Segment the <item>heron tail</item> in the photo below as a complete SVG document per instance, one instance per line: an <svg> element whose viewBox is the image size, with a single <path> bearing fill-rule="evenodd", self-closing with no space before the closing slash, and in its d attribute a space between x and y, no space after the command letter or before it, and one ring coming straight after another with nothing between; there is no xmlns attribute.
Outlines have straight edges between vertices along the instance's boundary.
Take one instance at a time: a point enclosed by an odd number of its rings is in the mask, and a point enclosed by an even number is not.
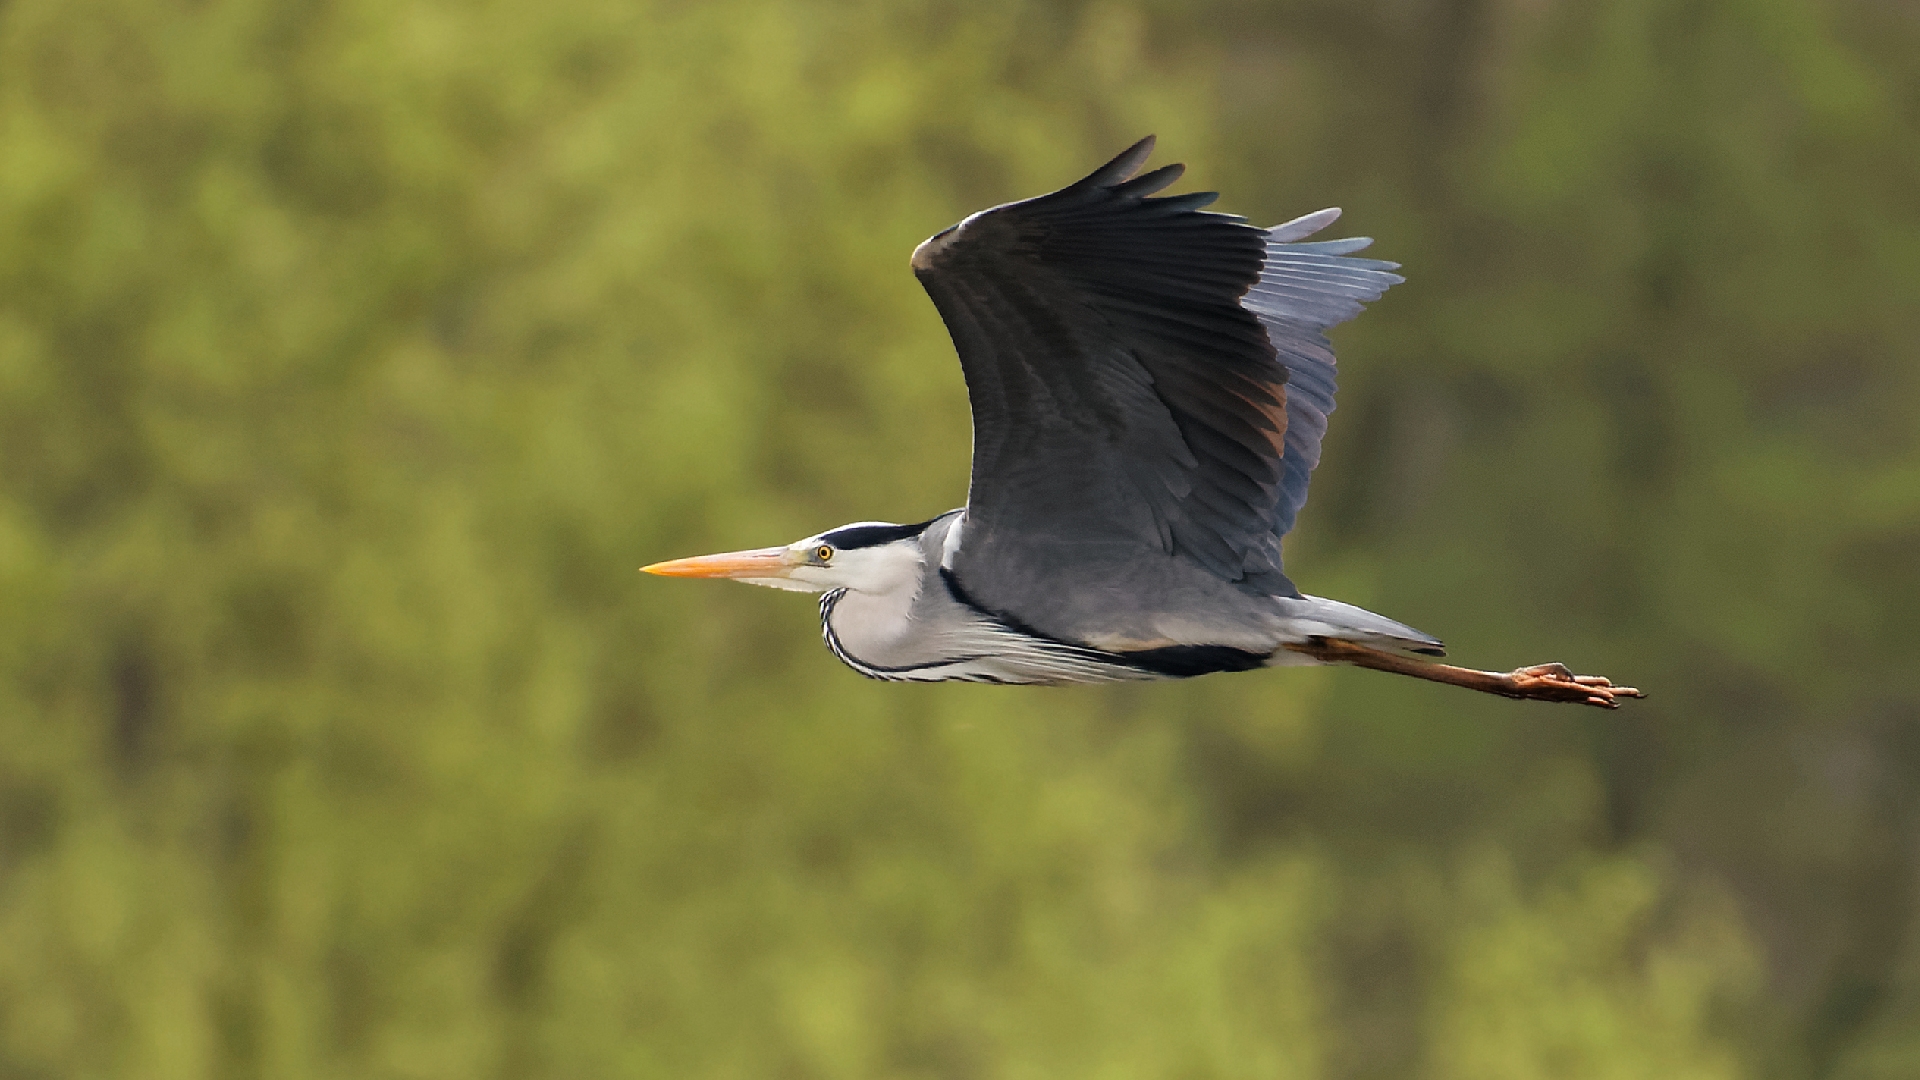
<svg viewBox="0 0 1920 1080"><path fill-rule="evenodd" d="M1343 602L1311 596L1283 599L1283 630L1289 640L1302 641L1317 637L1347 640L1375 647L1429 656L1445 656L1443 642L1432 636L1381 615Z"/></svg>

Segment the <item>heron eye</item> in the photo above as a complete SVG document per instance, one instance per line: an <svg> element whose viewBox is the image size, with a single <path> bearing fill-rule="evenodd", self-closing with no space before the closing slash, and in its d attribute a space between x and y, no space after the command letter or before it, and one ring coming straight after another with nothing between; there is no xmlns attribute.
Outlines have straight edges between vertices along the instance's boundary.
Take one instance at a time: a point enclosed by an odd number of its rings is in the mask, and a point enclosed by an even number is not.
<svg viewBox="0 0 1920 1080"><path fill-rule="evenodd" d="M814 553L818 561L824 563L830 561L834 553L834 549L830 545L823 544L816 548Z"/></svg>

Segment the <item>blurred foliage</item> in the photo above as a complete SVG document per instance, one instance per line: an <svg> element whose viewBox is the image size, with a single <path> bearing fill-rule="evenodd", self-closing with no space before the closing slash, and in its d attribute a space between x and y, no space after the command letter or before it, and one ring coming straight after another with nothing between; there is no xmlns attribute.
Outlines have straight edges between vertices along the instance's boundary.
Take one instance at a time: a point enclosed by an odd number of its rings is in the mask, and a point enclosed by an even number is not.
<svg viewBox="0 0 1920 1080"><path fill-rule="evenodd" d="M1521 0L1024 2L15 0L0 6L0 1077L662 1077L1895 1078L1919 1073L1920 649L1920 13L1894 0ZM1486 667L1558 659L1638 683L1654 696L1616 715L1506 702L1357 671L1281 671L1145 687L1028 690L870 685L831 661L804 601L762 590L638 579L632 567L662 557L784 541L851 519L919 520L964 500L968 422L957 365L904 261L915 242L975 208L1057 187L1148 130L1230 209L1267 223L1336 203L1410 278L1339 337L1345 384L1325 466L1288 556L1297 581L1430 629Z"/></svg>

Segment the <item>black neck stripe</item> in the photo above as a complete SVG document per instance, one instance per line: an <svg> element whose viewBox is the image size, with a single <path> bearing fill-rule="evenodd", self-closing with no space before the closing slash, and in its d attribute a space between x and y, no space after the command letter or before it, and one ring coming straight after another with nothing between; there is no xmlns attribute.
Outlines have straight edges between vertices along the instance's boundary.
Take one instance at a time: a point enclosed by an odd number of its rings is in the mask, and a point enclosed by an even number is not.
<svg viewBox="0 0 1920 1080"><path fill-rule="evenodd" d="M819 607L824 640L833 654L850 668L868 678L883 681L928 681L915 678L914 673L959 666L989 658L986 654L953 657L911 665L893 666L871 664L856 657L844 646L832 624L832 613L849 590L840 587L822 595ZM982 673L949 677L941 681L1001 682L995 677Z"/></svg>

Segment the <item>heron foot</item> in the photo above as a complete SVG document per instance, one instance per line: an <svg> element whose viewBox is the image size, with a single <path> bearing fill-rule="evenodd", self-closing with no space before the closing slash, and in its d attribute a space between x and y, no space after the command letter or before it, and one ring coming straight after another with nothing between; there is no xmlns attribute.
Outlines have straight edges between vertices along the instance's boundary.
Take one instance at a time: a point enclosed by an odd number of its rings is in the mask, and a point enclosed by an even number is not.
<svg viewBox="0 0 1920 1080"><path fill-rule="evenodd" d="M1501 678L1505 686L1499 692L1513 698L1578 703L1611 709L1619 708L1619 699L1646 697L1641 691L1633 687L1616 686L1604 677L1576 675L1562 663L1546 663L1517 669Z"/></svg>

